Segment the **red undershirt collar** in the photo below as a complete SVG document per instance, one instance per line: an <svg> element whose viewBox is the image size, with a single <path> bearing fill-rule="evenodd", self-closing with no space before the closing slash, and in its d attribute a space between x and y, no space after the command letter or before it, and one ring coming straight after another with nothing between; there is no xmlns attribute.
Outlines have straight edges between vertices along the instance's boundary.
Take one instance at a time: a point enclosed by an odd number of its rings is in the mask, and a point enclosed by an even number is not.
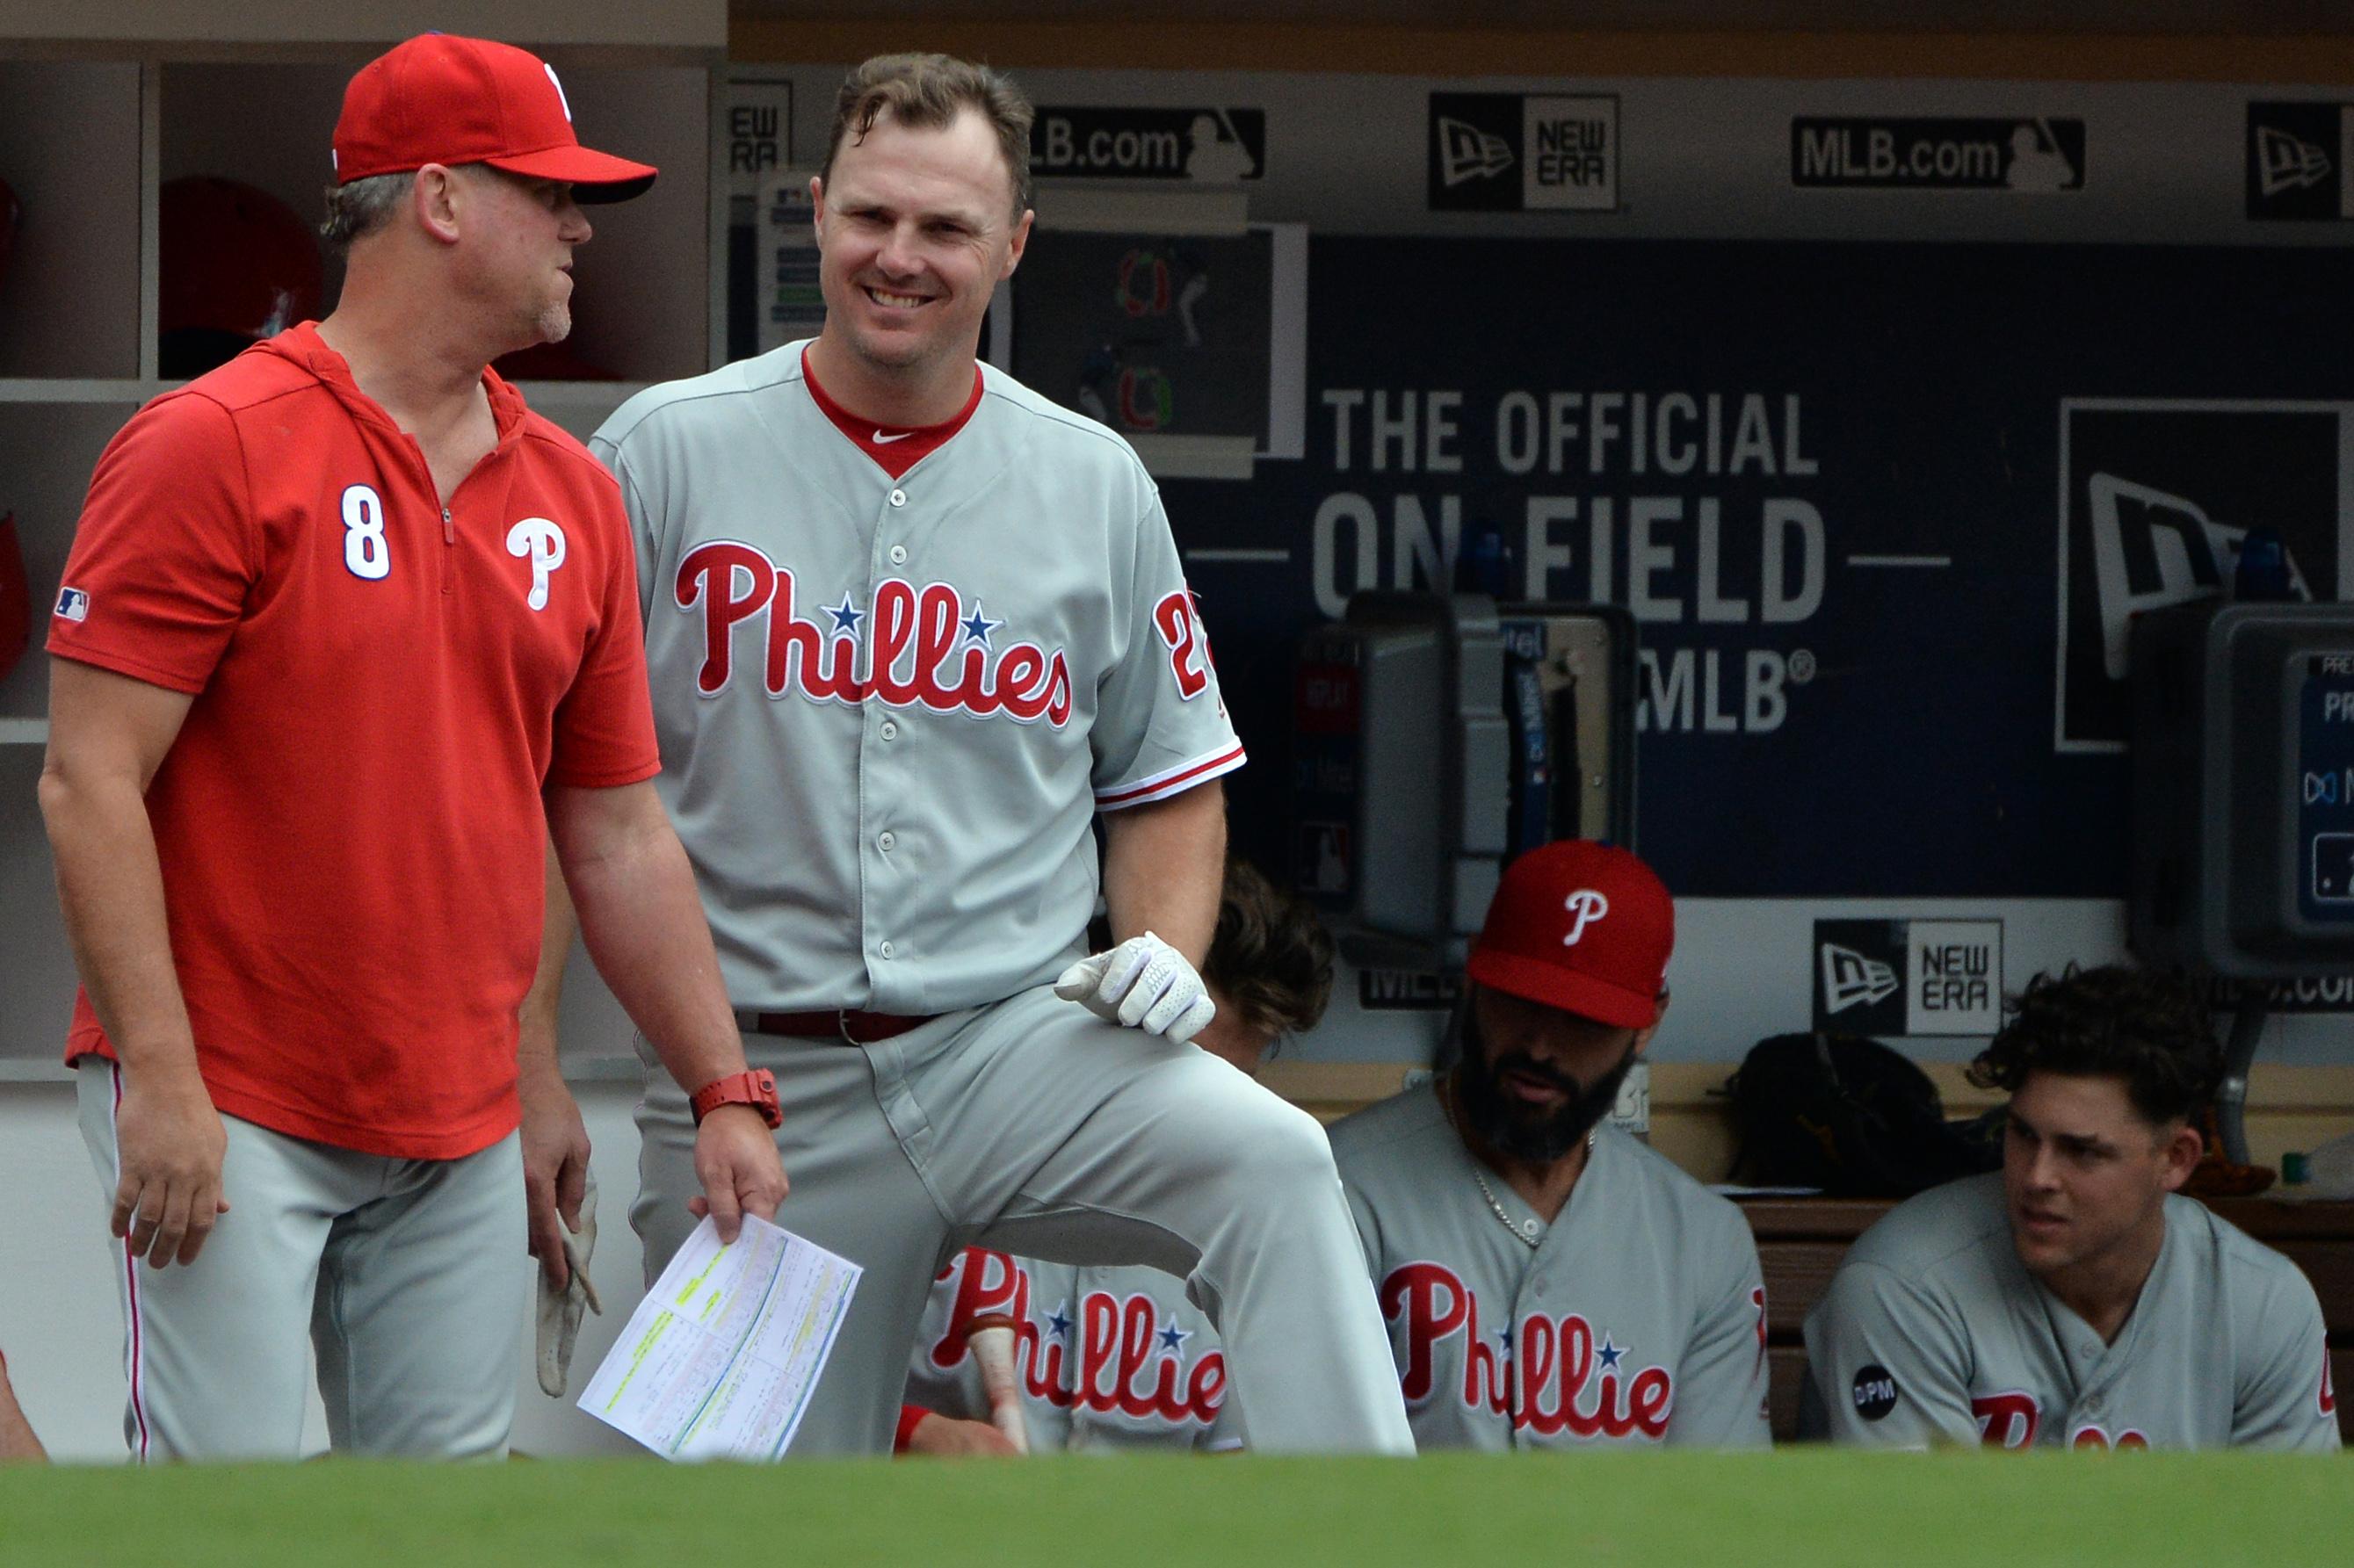
<svg viewBox="0 0 2354 1568"><path fill-rule="evenodd" d="M966 425L979 407L983 390L982 372L976 363L971 394L964 407L949 419L933 425L916 427L879 426L843 408L822 388L804 350L802 360L804 378L814 402L839 430L895 480L906 475L917 463L947 442Z"/></svg>

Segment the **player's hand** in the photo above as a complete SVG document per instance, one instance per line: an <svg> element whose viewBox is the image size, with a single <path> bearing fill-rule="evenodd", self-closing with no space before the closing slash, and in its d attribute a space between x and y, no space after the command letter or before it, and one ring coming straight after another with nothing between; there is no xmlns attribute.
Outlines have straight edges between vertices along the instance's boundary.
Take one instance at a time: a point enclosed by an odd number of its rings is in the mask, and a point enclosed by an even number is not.
<svg viewBox="0 0 2354 1568"><path fill-rule="evenodd" d="M933 1457L1017 1457L1019 1453L1004 1434L989 1424L948 1417L935 1413L928 1413L908 1434L907 1454Z"/></svg>
<svg viewBox="0 0 2354 1568"><path fill-rule="evenodd" d="M592 1148L575 1099L557 1072L525 1069L519 1079L522 1106L521 1141L525 1188L530 1255L538 1260L549 1288L560 1293L570 1277L564 1234L580 1233L582 1205Z"/></svg>
<svg viewBox="0 0 2354 1568"><path fill-rule="evenodd" d="M1192 1041L1215 1016L1215 1007L1202 979L1183 955L1149 932L1071 965L1055 982L1055 991L1063 1000L1077 1001L1106 1021L1183 1043Z"/></svg>
<svg viewBox="0 0 2354 1568"><path fill-rule="evenodd" d="M154 1267L193 1264L211 1234L217 1216L228 1212L222 1179L227 1134L200 1077L192 1069L183 1074L122 1074L122 1098L115 1116L120 1179L111 1219L112 1235L129 1238L132 1255L145 1258Z"/></svg>
<svg viewBox="0 0 2354 1568"><path fill-rule="evenodd" d="M745 1213L770 1221L790 1188L771 1131L758 1111L747 1105L728 1104L713 1108L698 1128L694 1159L703 1194L688 1200L691 1213L714 1218L723 1245L737 1240Z"/></svg>

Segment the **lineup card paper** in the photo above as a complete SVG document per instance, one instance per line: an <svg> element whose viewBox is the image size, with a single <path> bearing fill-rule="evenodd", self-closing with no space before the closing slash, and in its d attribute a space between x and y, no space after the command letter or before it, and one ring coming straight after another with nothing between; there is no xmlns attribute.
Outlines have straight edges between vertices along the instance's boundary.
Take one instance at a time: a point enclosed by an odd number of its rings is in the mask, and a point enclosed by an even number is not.
<svg viewBox="0 0 2354 1568"><path fill-rule="evenodd" d="M578 1401L578 1407L671 1460L772 1460L783 1455L798 1428L863 1271L859 1266L769 1223L747 1214L737 1243L724 1247L709 1217L688 1237L637 1309Z"/></svg>

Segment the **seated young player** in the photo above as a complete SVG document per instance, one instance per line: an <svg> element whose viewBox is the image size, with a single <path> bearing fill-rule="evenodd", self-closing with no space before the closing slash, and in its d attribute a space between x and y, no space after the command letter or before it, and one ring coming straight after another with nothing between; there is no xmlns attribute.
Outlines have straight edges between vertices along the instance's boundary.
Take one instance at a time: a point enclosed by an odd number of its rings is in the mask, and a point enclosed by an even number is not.
<svg viewBox="0 0 2354 1568"><path fill-rule="evenodd" d="M2183 982L2113 966L2033 980L1971 1073L1974 1082L2009 1092L2003 1171L1947 1183L1901 1204L1858 1240L1805 1326L1811 1378L1831 1436L1842 1443L1891 1448L1980 1443L1991 1446L2338 1448L2340 1440L2316 1292L2296 1266L2179 1192L2202 1153L2195 1123L2221 1072L2205 1001Z"/></svg>
<svg viewBox="0 0 2354 1568"><path fill-rule="evenodd" d="M1146 1266L1098 1267L1048 1263L972 1247L954 1258L934 1288L911 1362L898 1446L903 1451L933 1455L1158 1447L1216 1451L1243 1446L1240 1414L1217 1332L1187 1295L1187 1283ZM1246 862L1232 861L1227 868L1217 923L1203 971L1218 1015L1193 1043L1252 1075L1278 1035L1311 1029L1321 1016L1332 981L1332 945L1311 909L1276 889ZM981 1362L987 1340L973 1333L994 1323L1009 1330L1008 1384L994 1405Z"/></svg>
<svg viewBox="0 0 2354 1568"><path fill-rule="evenodd" d="M1635 854L1593 842L1562 841L1528 853L1507 868L1467 966L1468 993L1450 1027L1459 1055L1449 1072L1346 1119L1331 1129L1335 1156L1367 1253L1418 1447L1492 1449L1659 1444L1729 1446L1766 1446L1764 1283L1753 1235L1737 1209L1604 1118L1664 1012L1674 913L1668 891Z"/></svg>

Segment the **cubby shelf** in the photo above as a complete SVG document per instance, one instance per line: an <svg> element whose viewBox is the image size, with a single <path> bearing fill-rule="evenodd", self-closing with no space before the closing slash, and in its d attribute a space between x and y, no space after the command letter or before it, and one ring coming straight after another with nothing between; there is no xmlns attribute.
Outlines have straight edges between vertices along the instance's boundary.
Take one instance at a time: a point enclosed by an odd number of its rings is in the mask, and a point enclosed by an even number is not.
<svg viewBox="0 0 2354 1568"><path fill-rule="evenodd" d="M245 37L232 0L192 0L164 20L173 37L63 43L54 28L37 39L10 37L16 19L0 20L0 174L20 211L0 281L0 514L14 514L29 586L35 642L0 681L0 978L10 1003L0 1015L0 1076L53 1075L60 1028L74 991L34 788L47 739L48 660L40 646L90 472L106 443L139 406L179 383L158 376L159 189L180 175L216 175L258 187L313 224L330 173L328 141L350 72L400 37L440 24L424 5L381 5L299 44ZM621 379L523 382L527 402L582 438L643 385L708 369L723 344L725 177L713 155L724 67L725 11L716 4L606 5L592 18L557 0L498 0L474 21L484 33L525 38L560 74L584 142L656 164L664 172L650 194L623 207L589 209L596 234L578 255L574 354ZM340 268L328 262L327 306L340 284ZM573 26L621 29L590 35L564 43Z"/></svg>

